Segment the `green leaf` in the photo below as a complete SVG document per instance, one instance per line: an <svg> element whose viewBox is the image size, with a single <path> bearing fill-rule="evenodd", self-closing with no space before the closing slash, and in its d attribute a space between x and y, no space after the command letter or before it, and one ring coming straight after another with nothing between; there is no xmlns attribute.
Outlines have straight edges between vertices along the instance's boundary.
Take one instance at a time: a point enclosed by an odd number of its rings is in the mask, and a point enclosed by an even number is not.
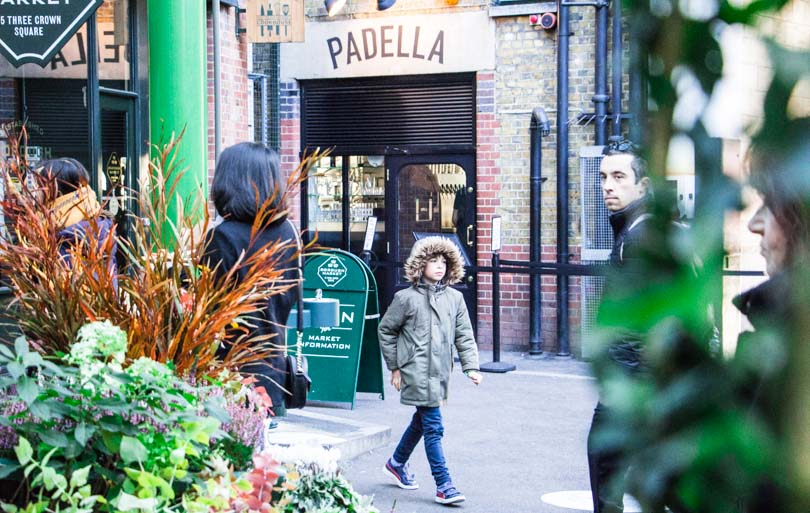
<svg viewBox="0 0 810 513"><path fill-rule="evenodd" d="M136 438L126 436L121 439L120 454L125 463L138 462L144 462L147 458L148 452L145 446Z"/></svg>
<svg viewBox="0 0 810 513"><path fill-rule="evenodd" d="M42 469L42 479L46 490L51 491L56 487L56 479L57 475L55 469L47 466Z"/></svg>
<svg viewBox="0 0 810 513"><path fill-rule="evenodd" d="M52 447L64 448L68 446L69 442L67 435L63 432L56 430L44 430L39 434L41 440L45 443Z"/></svg>
<svg viewBox="0 0 810 513"><path fill-rule="evenodd" d="M141 499L127 493L121 492L117 499L117 510L124 512L136 510L145 511L154 511L157 506L157 500L154 498Z"/></svg>
<svg viewBox="0 0 810 513"><path fill-rule="evenodd" d="M222 406L222 404L219 398L210 398L204 402L205 411L208 415L218 420L223 423L230 423L231 421L230 415L227 412Z"/></svg>
<svg viewBox="0 0 810 513"><path fill-rule="evenodd" d="M34 352L28 352L22 356L22 364L26 367L38 367L42 364L43 360L42 356L38 353Z"/></svg>
<svg viewBox="0 0 810 513"><path fill-rule="evenodd" d="M89 426L84 422L80 422L76 427L74 432L74 436L76 440L80 445L85 446L96 430L95 426Z"/></svg>
<svg viewBox="0 0 810 513"><path fill-rule="evenodd" d="M45 402L39 401L40 402L35 402L29 405L29 410L32 415L37 418L43 420L50 420L53 416L51 409Z"/></svg>
<svg viewBox="0 0 810 513"><path fill-rule="evenodd" d="M25 374L25 367L19 363L15 361L8 363L6 368L11 376L16 380Z"/></svg>
<svg viewBox="0 0 810 513"><path fill-rule="evenodd" d="M5 345L7 344L0 344L0 353L4 358L1 359L3 360L7 360L5 359L13 360L15 357L14 353Z"/></svg>
<svg viewBox="0 0 810 513"><path fill-rule="evenodd" d="M17 445L15 448L15 453L17 458L21 465L26 465L30 461L33 454L33 450L31 445L26 438L20 437Z"/></svg>
<svg viewBox="0 0 810 513"><path fill-rule="evenodd" d="M15 351L18 356L22 357L29 352L29 345L27 339L23 336L16 338L14 343L15 347Z"/></svg>
<svg viewBox="0 0 810 513"><path fill-rule="evenodd" d="M26 376L22 376L19 380L17 388L19 397L28 405L31 405L37 398L39 394L39 388L35 380Z"/></svg>
<svg viewBox="0 0 810 513"><path fill-rule="evenodd" d="M117 432L104 431L102 434L102 438L104 446L112 453L117 454L120 450L121 443L122 439L122 435Z"/></svg>
<svg viewBox="0 0 810 513"><path fill-rule="evenodd" d="M72 488L79 488L85 485L87 481L91 467L91 465L88 465L73 472L70 479L70 484Z"/></svg>
<svg viewBox="0 0 810 513"><path fill-rule="evenodd" d="M6 458L0 458L0 479L4 478L8 476L21 468L21 465L16 461Z"/></svg>

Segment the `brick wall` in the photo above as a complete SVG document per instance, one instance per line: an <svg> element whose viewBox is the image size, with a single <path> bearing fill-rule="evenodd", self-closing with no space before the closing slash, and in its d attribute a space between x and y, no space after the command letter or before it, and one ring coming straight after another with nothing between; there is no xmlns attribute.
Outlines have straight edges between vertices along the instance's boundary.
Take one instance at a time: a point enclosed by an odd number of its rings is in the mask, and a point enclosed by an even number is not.
<svg viewBox="0 0 810 513"><path fill-rule="evenodd" d="M247 53L248 45L246 35L237 36L234 31L236 10L232 7L223 5L220 9L220 73L221 95L220 104L221 126L221 149L240 142L253 140L248 125L249 110L252 99L252 88L247 75L249 70ZM209 184L215 168L214 111L213 39L213 27L210 9L207 18L208 72L208 172ZM244 13L242 16L242 25L244 25Z"/></svg>
<svg viewBox="0 0 810 513"><path fill-rule="evenodd" d="M295 170L299 163L300 145L300 96L297 81L281 82L279 94L279 104L281 139L280 155L282 175L286 177ZM300 201L292 201L289 206L292 211L292 217L300 222Z"/></svg>

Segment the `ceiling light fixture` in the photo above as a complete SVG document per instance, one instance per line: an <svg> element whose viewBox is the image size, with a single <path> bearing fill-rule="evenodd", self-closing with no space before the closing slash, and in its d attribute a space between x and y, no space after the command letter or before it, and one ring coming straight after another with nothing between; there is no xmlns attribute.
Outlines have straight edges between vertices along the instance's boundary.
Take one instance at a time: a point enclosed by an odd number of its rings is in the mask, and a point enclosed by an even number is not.
<svg viewBox="0 0 810 513"><path fill-rule="evenodd" d="M335 15L342 9L346 2L346 0L325 0L324 2L327 13L330 17Z"/></svg>

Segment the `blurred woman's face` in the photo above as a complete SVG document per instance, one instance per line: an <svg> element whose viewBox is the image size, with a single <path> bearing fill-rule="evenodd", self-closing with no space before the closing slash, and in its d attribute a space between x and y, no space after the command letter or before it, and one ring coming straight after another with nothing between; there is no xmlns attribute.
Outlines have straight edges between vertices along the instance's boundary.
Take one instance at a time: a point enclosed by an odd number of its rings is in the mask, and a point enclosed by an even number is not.
<svg viewBox="0 0 810 513"><path fill-rule="evenodd" d="M773 275L784 269L787 265L788 253L788 241L785 230L778 222L772 212L764 203L757 211L748 223L748 229L752 232L761 236L761 240L760 244L761 252L766 261L766 270L769 275Z"/></svg>

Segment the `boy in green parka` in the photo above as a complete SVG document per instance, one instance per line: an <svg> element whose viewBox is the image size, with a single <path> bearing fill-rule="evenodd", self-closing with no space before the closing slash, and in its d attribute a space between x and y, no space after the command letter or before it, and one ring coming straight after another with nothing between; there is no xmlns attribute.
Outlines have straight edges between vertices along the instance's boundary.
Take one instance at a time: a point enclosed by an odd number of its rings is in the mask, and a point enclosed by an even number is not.
<svg viewBox="0 0 810 513"><path fill-rule="evenodd" d="M437 488L435 501L441 504L454 504L466 499L454 486L446 466L441 443L444 428L439 407L447 401L448 384L453 364L452 345L456 347L464 372L477 386L482 380L479 368L478 352L469 315L462 294L448 285L460 282L464 275L463 261L460 251L452 241L439 236L423 238L416 242L404 267L405 278L413 285L398 292L379 325L379 339L384 360L391 373L391 383L401 394L401 404L416 406L416 410L393 455L386 463L383 470L401 488L411 490L419 487L408 470L407 463L416 444L423 436L426 453Z"/></svg>

